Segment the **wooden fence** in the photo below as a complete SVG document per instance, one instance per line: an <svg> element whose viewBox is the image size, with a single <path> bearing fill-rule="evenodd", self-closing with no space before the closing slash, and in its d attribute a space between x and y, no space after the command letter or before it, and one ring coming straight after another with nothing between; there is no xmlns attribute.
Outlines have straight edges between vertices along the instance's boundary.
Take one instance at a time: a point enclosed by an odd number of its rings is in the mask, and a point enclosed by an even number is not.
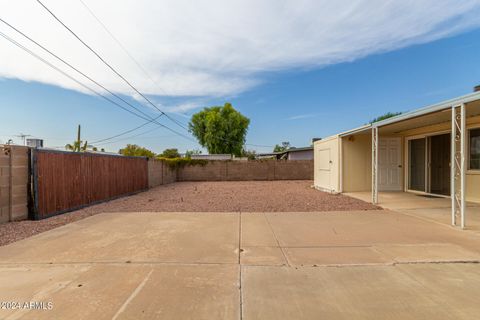
<svg viewBox="0 0 480 320"><path fill-rule="evenodd" d="M148 189L148 166L146 158L117 156L100 154L64 152L38 149L33 149L32 153L33 207L33 218L37 220L81 208L85 206Z"/></svg>

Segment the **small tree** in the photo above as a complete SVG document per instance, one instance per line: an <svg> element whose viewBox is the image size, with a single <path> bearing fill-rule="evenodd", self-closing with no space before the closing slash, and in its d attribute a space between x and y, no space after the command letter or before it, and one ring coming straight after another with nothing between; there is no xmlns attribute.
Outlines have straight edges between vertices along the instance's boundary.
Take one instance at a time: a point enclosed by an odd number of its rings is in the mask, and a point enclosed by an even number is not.
<svg viewBox="0 0 480 320"><path fill-rule="evenodd" d="M207 108L193 115L189 124L189 128L192 133L197 139L201 146L205 147L210 154L233 154L239 157L242 153L250 120L234 109L230 103L225 103L225 106L216 106Z"/></svg>
<svg viewBox="0 0 480 320"><path fill-rule="evenodd" d="M247 157L249 161L250 160L255 160L256 158L256 151L254 150L244 150L242 155L243 157Z"/></svg>
<svg viewBox="0 0 480 320"><path fill-rule="evenodd" d="M273 152L283 152L289 149L290 147L291 149L290 142L282 142L282 144L281 146L277 144L275 146Z"/></svg>
<svg viewBox="0 0 480 320"><path fill-rule="evenodd" d="M401 112L397 112L391 113L393 112L388 112L384 114L375 118L370 121L370 124L377 122L393 117L397 116L403 113Z"/></svg>
<svg viewBox="0 0 480 320"><path fill-rule="evenodd" d="M135 144L126 144L128 145L124 148L119 150L119 154L121 154L125 156L141 156L148 157L152 158L155 157L155 153L143 147L141 147Z"/></svg>
<svg viewBox="0 0 480 320"><path fill-rule="evenodd" d="M178 149L174 148L169 148L171 149L165 149L161 155L160 153L160 157L165 158L179 158L180 156Z"/></svg>

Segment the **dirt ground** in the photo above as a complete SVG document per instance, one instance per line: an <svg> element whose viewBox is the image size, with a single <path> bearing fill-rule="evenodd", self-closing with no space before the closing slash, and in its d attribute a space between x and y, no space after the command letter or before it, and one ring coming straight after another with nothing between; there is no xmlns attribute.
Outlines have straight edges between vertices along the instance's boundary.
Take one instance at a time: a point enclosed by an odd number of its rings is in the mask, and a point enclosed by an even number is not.
<svg viewBox="0 0 480 320"><path fill-rule="evenodd" d="M40 221L25 221L0 224L0 246L8 244L57 227L103 212L305 212L370 210L379 208L363 201L346 196L329 194L311 188L313 181L245 181L241 182L180 182L157 187L138 194L110 201Z"/></svg>
<svg viewBox="0 0 480 320"><path fill-rule="evenodd" d="M241 181L237 182L182 182L161 186L140 194L116 200L86 209L87 211L100 209L105 212L130 212L134 211L155 212L282 212L340 211L347 210L369 210L377 208L366 202L346 196L329 194L311 188L313 181Z"/></svg>

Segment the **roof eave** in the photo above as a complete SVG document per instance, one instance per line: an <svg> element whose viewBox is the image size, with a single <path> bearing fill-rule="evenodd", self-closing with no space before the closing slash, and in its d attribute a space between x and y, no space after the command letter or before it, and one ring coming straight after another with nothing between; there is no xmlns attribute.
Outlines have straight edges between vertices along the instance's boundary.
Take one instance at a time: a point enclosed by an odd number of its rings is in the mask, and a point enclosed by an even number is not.
<svg viewBox="0 0 480 320"><path fill-rule="evenodd" d="M370 130L372 126L371 124L368 124L366 125L352 129L338 134L337 136L342 137L351 135L361 133L359 132L364 132Z"/></svg>
<svg viewBox="0 0 480 320"><path fill-rule="evenodd" d="M480 92L475 92L456 98L445 101L419 109L412 111L390 118L377 122L373 123L372 126L379 127L398 122L421 116L427 114L440 111L456 106L478 100L480 100Z"/></svg>

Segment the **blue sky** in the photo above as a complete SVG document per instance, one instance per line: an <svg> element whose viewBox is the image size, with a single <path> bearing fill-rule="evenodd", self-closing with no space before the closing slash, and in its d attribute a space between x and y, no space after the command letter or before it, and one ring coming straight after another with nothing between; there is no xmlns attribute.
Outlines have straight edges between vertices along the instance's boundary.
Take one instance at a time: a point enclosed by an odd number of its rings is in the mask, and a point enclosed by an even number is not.
<svg viewBox="0 0 480 320"><path fill-rule="evenodd" d="M202 85L200 81L188 82L189 77L171 77L172 83L188 84L165 89L169 96L152 91L149 96L179 121L187 123L190 115L204 106L219 105L229 101L237 109L251 119L247 143L269 146L286 141L297 147L309 145L312 137L323 137L364 124L374 117L389 111L406 111L471 92L474 85L480 84L480 66L478 59L480 48L480 28L469 26L460 31L456 30L452 34L403 43L389 47L377 46L376 50L351 53L351 57L346 56L338 61L321 61L313 60L285 63L270 67L271 61L264 62L261 68L251 62L240 64L241 68L253 70L254 77L247 77L248 72L233 71L225 75L231 79L230 83L208 69L216 78L212 80L207 77L201 91L195 84ZM144 122L96 97L89 95L70 84L63 84L61 77L54 75L47 79L41 78L46 69L41 69L33 75L28 74L23 70L0 73L0 111L3 119L0 128L0 142L4 142L11 138L20 143L16 136L20 132L44 139L47 146L61 147L75 138L77 125L82 124L82 136L89 141L106 138L139 125ZM97 145L111 151L116 151L128 143L135 143L159 152L166 148L176 147L181 151L200 147L194 143L151 124L139 130L104 145ZM27 57L20 55L9 59L8 64L22 64ZM140 101L130 97L130 92L113 89L140 107ZM182 132L182 129L163 118L162 123ZM246 146L257 151L271 151L270 147ZM144 104L143 109L154 117L155 111ZM95 69L95 74L101 77L107 70ZM11 45L2 38L0 42L1 47ZM106 82L116 88L117 83L107 78ZM41 62L28 60L28 65L35 66ZM227 71L234 62L222 64ZM154 77L163 75L160 70L155 72ZM219 93L211 90L217 87L221 87ZM346 55L349 51L344 49L341 54ZM285 61L291 58L280 57Z"/></svg>

